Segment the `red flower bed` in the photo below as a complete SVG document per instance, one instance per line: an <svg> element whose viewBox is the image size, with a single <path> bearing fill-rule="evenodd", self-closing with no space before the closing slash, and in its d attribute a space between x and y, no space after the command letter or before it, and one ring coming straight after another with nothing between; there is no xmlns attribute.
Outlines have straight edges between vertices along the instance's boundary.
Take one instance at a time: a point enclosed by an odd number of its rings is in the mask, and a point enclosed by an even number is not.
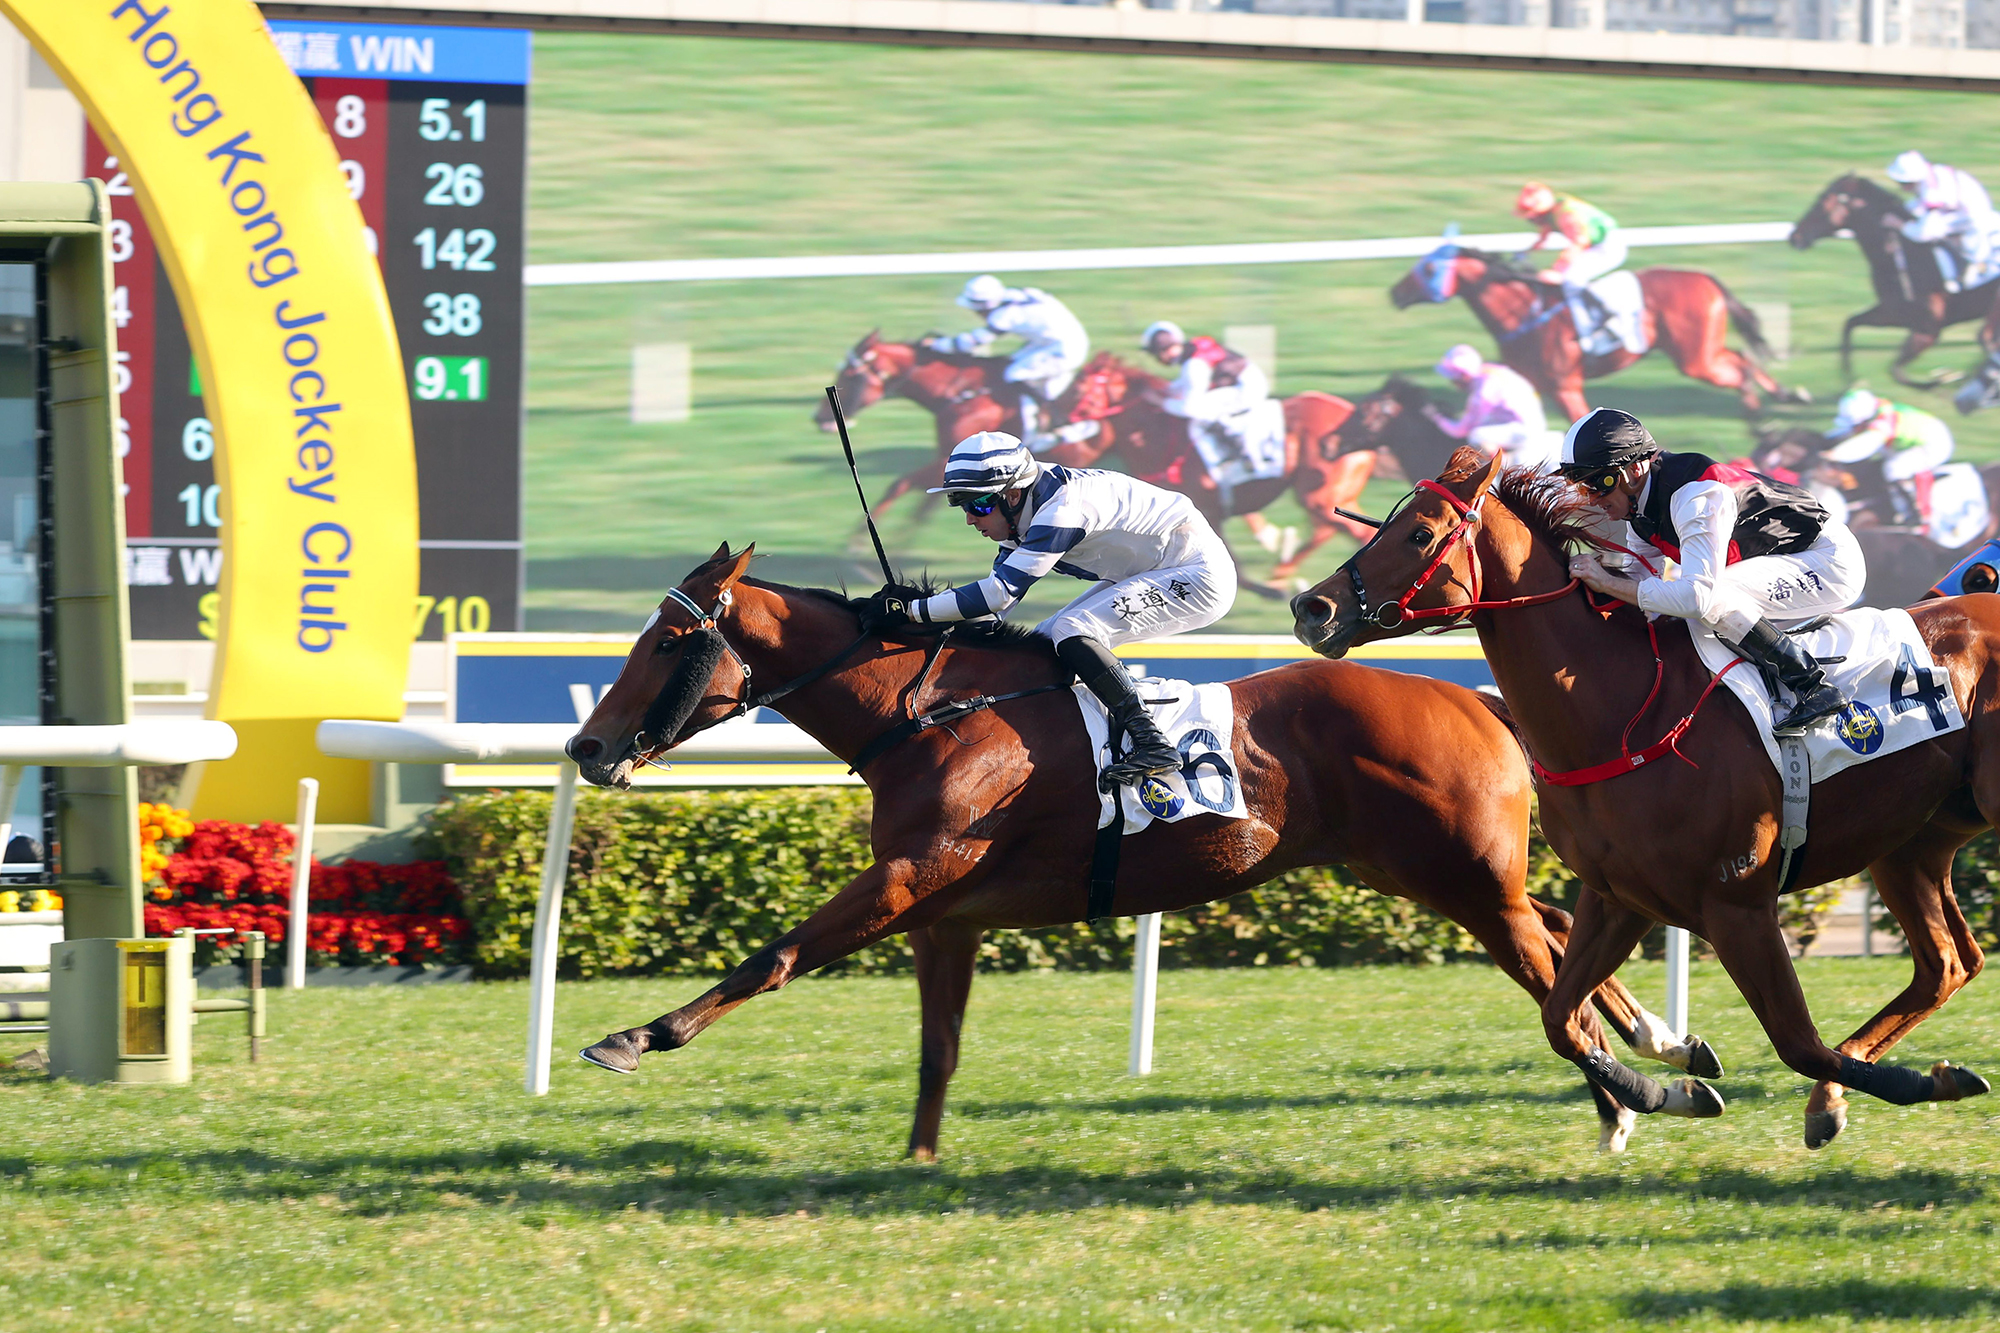
<svg viewBox="0 0 2000 1333"><path fill-rule="evenodd" d="M315 861L311 867L307 955L312 964L411 964L465 961L472 938L460 892L438 861L400 865L351 861L329 866ZM198 822L168 859L145 910L147 934L162 937L184 927L234 930L240 935L204 936L198 948L202 962L239 958L242 932L263 931L275 954L288 936L293 836L284 826L269 822L254 826L210 820Z"/></svg>

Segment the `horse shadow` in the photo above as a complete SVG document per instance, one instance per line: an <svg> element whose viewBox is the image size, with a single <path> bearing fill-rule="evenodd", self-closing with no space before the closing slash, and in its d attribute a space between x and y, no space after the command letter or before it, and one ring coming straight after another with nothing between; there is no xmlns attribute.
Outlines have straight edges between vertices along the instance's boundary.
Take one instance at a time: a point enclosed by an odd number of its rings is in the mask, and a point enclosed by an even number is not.
<svg viewBox="0 0 2000 1333"><path fill-rule="evenodd" d="M1990 1285L1964 1285L1919 1279L1889 1281L1849 1278L1821 1284L1736 1282L1705 1289L1642 1289L1619 1298L1627 1318L1648 1322L1676 1323L1701 1316L1776 1323L1803 1323L1844 1316L1857 1322L1874 1320L1957 1319L1975 1315L2000 1315L2000 1289Z"/></svg>

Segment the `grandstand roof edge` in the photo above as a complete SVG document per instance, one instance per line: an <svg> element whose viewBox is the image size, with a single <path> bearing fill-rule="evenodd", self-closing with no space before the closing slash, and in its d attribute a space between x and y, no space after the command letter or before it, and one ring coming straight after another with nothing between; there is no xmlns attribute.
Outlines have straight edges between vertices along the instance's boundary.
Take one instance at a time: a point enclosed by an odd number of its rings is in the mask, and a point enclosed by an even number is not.
<svg viewBox="0 0 2000 1333"><path fill-rule="evenodd" d="M1972 90L2000 90L2000 51L1863 45L1852 43L1502 26L998 3L993 0L374 0L364 3L287 0L262 5L267 18L348 20L853 41L934 46L989 46L1170 55L1371 63Z"/></svg>

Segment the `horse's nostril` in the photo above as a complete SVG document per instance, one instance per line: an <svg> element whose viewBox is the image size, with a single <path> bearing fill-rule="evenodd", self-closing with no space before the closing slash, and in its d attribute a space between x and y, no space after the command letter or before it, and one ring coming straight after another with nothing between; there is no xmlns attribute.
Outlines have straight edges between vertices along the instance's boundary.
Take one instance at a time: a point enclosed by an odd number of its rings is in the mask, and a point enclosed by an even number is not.
<svg viewBox="0 0 2000 1333"><path fill-rule="evenodd" d="M567 752L572 760L581 763L591 762L601 754L604 748L603 743L595 738L580 735L572 738L566 747Z"/></svg>
<svg viewBox="0 0 2000 1333"><path fill-rule="evenodd" d="M1323 595L1309 594L1301 594L1301 604L1296 613L1298 619L1315 626L1323 625L1332 620L1336 611L1331 601Z"/></svg>

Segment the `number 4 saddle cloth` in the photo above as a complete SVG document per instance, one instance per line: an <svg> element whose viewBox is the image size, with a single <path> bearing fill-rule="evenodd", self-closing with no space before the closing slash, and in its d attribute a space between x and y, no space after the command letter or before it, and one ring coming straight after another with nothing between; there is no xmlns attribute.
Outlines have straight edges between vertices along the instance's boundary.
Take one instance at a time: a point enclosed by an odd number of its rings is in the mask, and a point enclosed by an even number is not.
<svg viewBox="0 0 2000 1333"><path fill-rule="evenodd" d="M1233 694L1226 684L1194 685L1184 681L1147 677L1133 681L1139 697L1148 703L1150 715L1182 757L1181 770L1119 788L1126 836L1141 831L1156 820L1173 822L1203 814L1246 819L1247 814L1231 743L1234 717ZM1106 708L1080 683L1073 688L1091 742L1095 771L1101 774L1110 761ZM1114 818L1113 796L1100 792L1099 829L1108 826ZM1121 736L1120 755L1127 748Z"/></svg>
<svg viewBox="0 0 2000 1333"><path fill-rule="evenodd" d="M1849 768L1962 728L1966 724L1946 671L1936 663L1907 610L1859 608L1837 614L1792 637L1821 663L1830 681L1851 702L1842 713L1820 721L1804 734L1813 783ZM1770 731L1774 716L1771 690L1754 666L1745 662L1721 678L1749 711L1773 764L1783 772L1777 743ZM1723 671L1738 656L1706 628L1690 622L1698 652L1711 672Z"/></svg>

